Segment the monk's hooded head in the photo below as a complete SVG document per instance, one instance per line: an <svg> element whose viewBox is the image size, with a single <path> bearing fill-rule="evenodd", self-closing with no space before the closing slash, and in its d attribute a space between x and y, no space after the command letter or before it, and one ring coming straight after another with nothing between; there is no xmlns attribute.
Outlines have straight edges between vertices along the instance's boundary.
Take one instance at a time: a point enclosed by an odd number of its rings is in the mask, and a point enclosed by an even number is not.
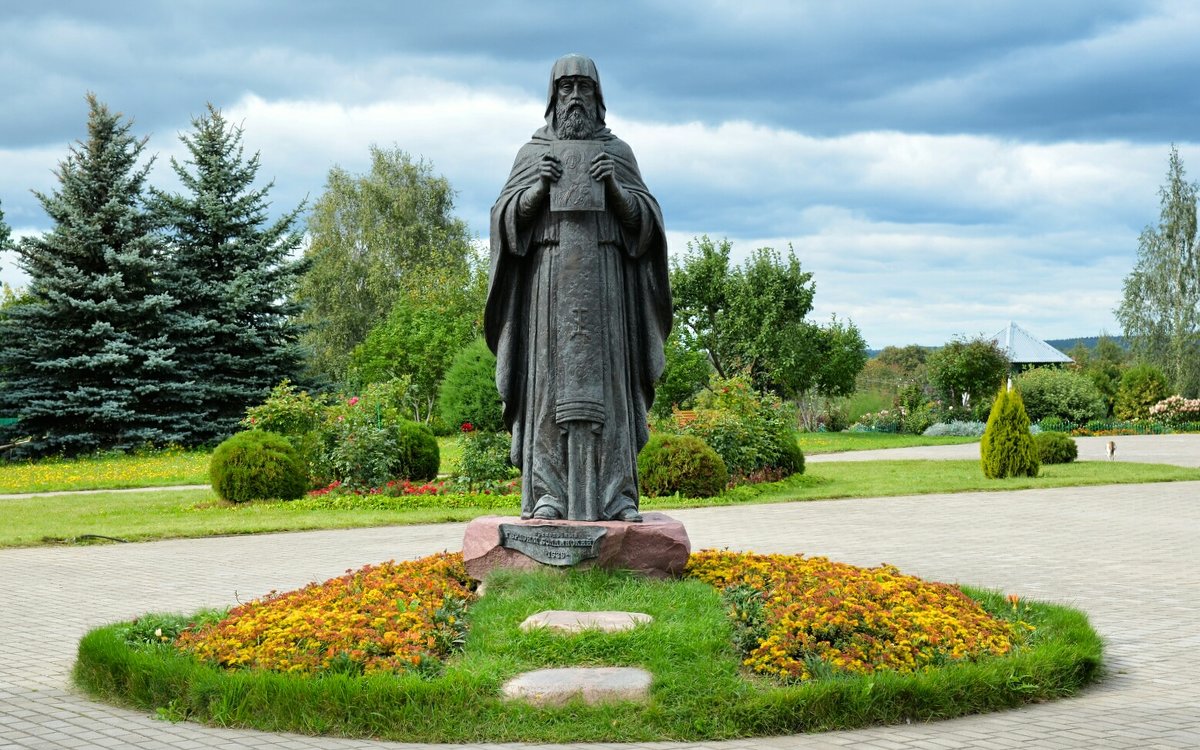
<svg viewBox="0 0 1200 750"><path fill-rule="evenodd" d="M590 138L605 125L605 108L597 70L593 60L573 53L556 61L552 69L546 117L548 124L559 139L577 140Z"/></svg>

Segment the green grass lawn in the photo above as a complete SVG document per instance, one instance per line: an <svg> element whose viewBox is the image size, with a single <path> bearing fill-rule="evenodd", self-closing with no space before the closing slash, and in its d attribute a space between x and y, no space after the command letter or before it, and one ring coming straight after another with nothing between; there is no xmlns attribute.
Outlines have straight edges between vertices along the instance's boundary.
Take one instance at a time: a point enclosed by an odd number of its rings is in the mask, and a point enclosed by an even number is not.
<svg viewBox="0 0 1200 750"><path fill-rule="evenodd" d="M798 443L806 455L811 455L836 452L909 447L977 443L980 438L964 437L927 437L919 435L861 432L812 432L799 434Z"/></svg>
<svg viewBox="0 0 1200 750"><path fill-rule="evenodd" d="M251 503L236 506L218 500L209 490L165 490L134 493L108 493L48 496L0 501L0 547L88 541L79 537L98 535L136 541L166 538L464 521L479 515L517 513L515 497L511 508L331 509L305 508L303 503ZM1039 478L984 479L977 460L955 461L908 461L836 462L812 464L804 475L793 477L764 494L737 502L759 503L1070 486L1200 480L1200 470L1163 465L1116 462L1081 462L1043 467ZM735 502L726 497L706 499L655 498L643 502L644 509L716 506Z"/></svg>
<svg viewBox="0 0 1200 750"><path fill-rule="evenodd" d="M116 455L71 459L49 459L33 462L0 462L0 494L148 487L163 487L209 483L208 470L210 451L196 450L182 452L174 451L143 455ZM461 453L455 437L442 437L438 439L440 455L440 473L455 471Z"/></svg>
<svg viewBox="0 0 1200 750"><path fill-rule="evenodd" d="M114 455L66 460L54 459L31 462L0 463L0 494L144 487L162 487L208 483L209 451L186 451L141 455ZM798 442L806 454L885 448L977 442L977 439L948 437L935 438L877 433L802 433ZM456 469L461 453L455 436L439 437L440 473L453 473Z"/></svg>

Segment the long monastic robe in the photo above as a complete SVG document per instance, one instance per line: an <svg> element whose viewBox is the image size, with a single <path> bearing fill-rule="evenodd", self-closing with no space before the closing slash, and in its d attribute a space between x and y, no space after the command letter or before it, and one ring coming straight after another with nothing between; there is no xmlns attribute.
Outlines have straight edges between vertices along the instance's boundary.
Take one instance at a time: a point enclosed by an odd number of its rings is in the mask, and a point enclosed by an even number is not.
<svg viewBox="0 0 1200 750"><path fill-rule="evenodd" d="M604 127L590 137L614 160L616 178L638 207L624 222L614 211L551 213L548 202L532 220L521 221L517 211L520 197L539 182L539 163L556 139L551 105L545 126L518 153L511 173L491 213L491 262L484 330L489 346L497 356L497 386L504 402L505 423L512 432L511 460L522 470L522 517L528 517L546 507L559 517L582 520L611 520L638 503L636 455L648 439L647 415L664 362L662 348L673 318L661 210L643 182L631 149ZM561 233L592 238L589 247L563 247Z"/></svg>

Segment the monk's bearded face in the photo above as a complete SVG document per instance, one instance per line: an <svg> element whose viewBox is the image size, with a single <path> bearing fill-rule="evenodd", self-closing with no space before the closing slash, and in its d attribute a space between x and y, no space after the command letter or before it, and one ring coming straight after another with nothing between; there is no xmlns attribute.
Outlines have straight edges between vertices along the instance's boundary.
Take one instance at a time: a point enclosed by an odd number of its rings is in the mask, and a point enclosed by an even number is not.
<svg viewBox="0 0 1200 750"><path fill-rule="evenodd" d="M593 85L590 79L573 77L561 79L558 86L555 108L555 133L560 139L577 140L590 138L596 130L596 105Z"/></svg>

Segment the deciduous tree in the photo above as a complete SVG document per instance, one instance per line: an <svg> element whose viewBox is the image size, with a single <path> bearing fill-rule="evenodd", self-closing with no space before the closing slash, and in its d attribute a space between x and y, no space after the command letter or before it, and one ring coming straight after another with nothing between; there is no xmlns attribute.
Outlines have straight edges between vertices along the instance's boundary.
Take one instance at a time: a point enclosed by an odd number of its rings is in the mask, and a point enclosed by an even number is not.
<svg viewBox="0 0 1200 750"><path fill-rule="evenodd" d="M800 262L789 248L786 257L770 247L753 251L741 265L730 267L731 244L726 240L716 243L705 236L688 245L688 251L672 266L672 289L676 307L676 318L686 345L693 345L706 351L715 371L721 378L731 372L748 371L757 389L768 389L793 400L812 390L828 395L843 395L853 390L854 379L866 361L865 344L852 321L835 319L827 326L819 326L806 318L813 305L815 290L811 273L802 270Z"/></svg>
<svg viewBox="0 0 1200 750"><path fill-rule="evenodd" d="M372 329L365 340L354 349L348 371L348 379L354 387L406 376L410 383L406 403L415 420L426 422L434 415L440 386L454 357L482 332L482 316L486 291L486 274L480 262L465 279L455 274L438 274L434 268L423 272L424 284L420 289L406 289L396 301L387 317Z"/></svg>
<svg viewBox="0 0 1200 750"><path fill-rule="evenodd" d="M301 282L297 298L306 306L301 320L308 326L303 341L311 351L310 363L316 373L341 381L347 377L352 352L389 313L406 290L420 290L427 273L468 278L473 251L465 222L453 216L453 192L447 180L434 174L427 161L415 161L402 150L371 147L371 169L364 175L354 175L337 166L330 170L325 191L315 204L308 219L309 245L304 255L312 263Z"/></svg>
<svg viewBox="0 0 1200 750"><path fill-rule="evenodd" d="M1005 382L1010 362L1006 355L994 341L982 338L968 340L956 338L928 355L927 362L930 383L948 403L970 405L980 417L990 405L990 399Z"/></svg>
<svg viewBox="0 0 1200 750"><path fill-rule="evenodd" d="M1134 269L1124 282L1124 297L1115 312L1124 329L1126 338L1137 358L1162 368L1176 392L1186 396L1200 395L1200 249L1197 242L1197 184L1186 180L1185 170L1176 148L1172 146L1168 161L1167 181L1160 189L1161 210L1157 226L1147 226L1141 234Z"/></svg>

